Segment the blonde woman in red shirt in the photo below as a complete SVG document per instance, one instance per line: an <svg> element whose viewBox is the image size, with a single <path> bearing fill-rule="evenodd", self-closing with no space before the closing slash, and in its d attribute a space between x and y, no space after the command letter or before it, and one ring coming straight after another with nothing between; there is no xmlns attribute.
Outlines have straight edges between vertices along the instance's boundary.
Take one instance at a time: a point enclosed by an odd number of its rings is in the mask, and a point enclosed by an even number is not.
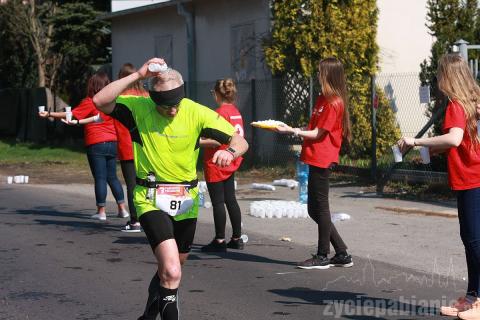
<svg viewBox="0 0 480 320"><path fill-rule="evenodd" d="M338 163L340 150L343 140L351 140L351 129L348 108L348 98L343 64L337 58L327 58L319 61L318 72L318 78L321 88L321 93L314 106L308 127L304 130L287 126L278 127L276 131L286 134L292 134L304 139L300 160L309 165L308 190L308 214L318 225L318 244L317 253L311 258L299 263L298 267L304 269L326 269L331 266L348 267L353 266L352 258L347 252L347 247L332 222L329 206L329 177L333 166ZM331 242L335 250L335 255L329 259L330 247Z"/></svg>
<svg viewBox="0 0 480 320"><path fill-rule="evenodd" d="M227 248L234 249L243 249L244 245L241 235L241 212L235 195L234 176L235 172L241 165L243 158L239 157L232 161L230 165L226 167L218 167L212 160L216 151L221 150L226 150L235 154L235 150L230 150L227 145L222 145L216 141L211 139L201 139L200 146L205 147L203 165L205 178L212 203L215 228L215 238L208 244L200 249L205 252L225 252ZM217 81L213 90L212 94L218 106L216 112L232 124L240 136L244 137L244 129L242 116L234 103L236 98L237 90L234 82L231 78L223 79ZM232 227L232 236L228 244L225 239L226 213L225 206L227 208Z"/></svg>
<svg viewBox="0 0 480 320"><path fill-rule="evenodd" d="M465 248L468 276L468 284L465 296L461 297L450 307L441 307L441 314L465 319L480 319L480 302L478 298L480 293L480 140L478 134L478 123L479 113L477 109L480 102L480 88L476 82L466 62L457 54L446 54L440 58L437 73L438 89L449 98L449 102L446 110L443 128L444 135L426 138L418 138L404 137L397 143L402 151L415 146L429 147L432 154L446 151L447 157L448 177L450 188L457 192L457 203L460 228L460 236Z"/></svg>

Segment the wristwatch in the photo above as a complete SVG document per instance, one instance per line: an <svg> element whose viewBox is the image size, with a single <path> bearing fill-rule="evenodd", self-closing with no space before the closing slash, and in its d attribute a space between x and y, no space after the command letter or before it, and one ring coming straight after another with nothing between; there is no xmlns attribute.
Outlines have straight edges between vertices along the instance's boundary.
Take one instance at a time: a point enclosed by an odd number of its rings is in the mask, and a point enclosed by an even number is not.
<svg viewBox="0 0 480 320"><path fill-rule="evenodd" d="M229 147L226 149L224 150L230 153L235 157L236 150L234 148L230 147Z"/></svg>

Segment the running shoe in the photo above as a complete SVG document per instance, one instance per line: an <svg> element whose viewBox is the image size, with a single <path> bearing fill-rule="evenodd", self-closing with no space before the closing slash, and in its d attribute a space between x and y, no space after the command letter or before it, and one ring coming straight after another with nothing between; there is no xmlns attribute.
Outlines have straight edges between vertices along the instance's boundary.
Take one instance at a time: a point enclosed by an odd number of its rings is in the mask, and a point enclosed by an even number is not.
<svg viewBox="0 0 480 320"><path fill-rule="evenodd" d="M202 247L201 250L203 252L226 252L227 250L227 246L225 241L221 242L219 242L215 239L213 239L209 244Z"/></svg>
<svg viewBox="0 0 480 320"><path fill-rule="evenodd" d="M471 306L472 303L467 299L468 298L464 296L459 298L458 298L456 302L451 306L441 306L440 311L441 315L457 317L458 313L464 311L468 310Z"/></svg>
<svg viewBox="0 0 480 320"><path fill-rule="evenodd" d="M328 269L330 266L330 259L325 255L312 255L312 258L306 260L302 262L298 263L297 268L306 269Z"/></svg>
<svg viewBox="0 0 480 320"><path fill-rule="evenodd" d="M330 259L330 266L341 267L352 267L353 265L352 257L345 252L343 253L336 253L335 256Z"/></svg>
<svg viewBox="0 0 480 320"><path fill-rule="evenodd" d="M243 241L244 240L240 238L236 239L231 238L231 239L227 244L227 248L241 250L243 250L245 245Z"/></svg>
<svg viewBox="0 0 480 320"><path fill-rule="evenodd" d="M127 224L121 228L122 233L123 232L132 233L138 233L142 231L140 223L138 222L132 224L129 222L127 222Z"/></svg>
<svg viewBox="0 0 480 320"><path fill-rule="evenodd" d="M117 217L120 218L126 218L130 217L130 216L129 212L125 210L121 210L120 213L119 211Z"/></svg>
<svg viewBox="0 0 480 320"><path fill-rule="evenodd" d="M97 214L91 216L92 219L94 219L102 221L106 221L106 214L101 214L97 213Z"/></svg>
<svg viewBox="0 0 480 320"><path fill-rule="evenodd" d="M474 304L470 304L468 309L467 310L458 312L458 315L457 315L459 319L468 320L476 320L480 319L480 299L475 299L477 300L472 303Z"/></svg>

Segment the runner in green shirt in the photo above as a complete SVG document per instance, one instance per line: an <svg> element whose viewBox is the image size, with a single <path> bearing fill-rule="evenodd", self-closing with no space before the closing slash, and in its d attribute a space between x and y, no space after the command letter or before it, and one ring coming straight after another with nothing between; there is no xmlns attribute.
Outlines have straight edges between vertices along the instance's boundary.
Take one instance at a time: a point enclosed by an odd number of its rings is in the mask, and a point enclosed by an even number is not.
<svg viewBox="0 0 480 320"><path fill-rule="evenodd" d="M198 211L198 194L196 168L200 137L210 138L231 146L226 150L218 150L211 161L222 167L230 165L231 161L246 152L248 145L244 138L237 134L232 126L215 112L208 108L185 98L183 82L181 74L171 68L159 74L148 71L148 65L154 63L165 65L164 59L154 58L148 61L135 73L113 82L100 91L93 99L97 108L122 122L130 130L133 143L137 183L134 193L134 202L140 222L147 236L158 263L158 270L153 277L149 287L149 295L144 313L138 320L154 320L160 312L162 320L178 319L178 308L177 297L181 276L181 266L187 258L194 236ZM150 97L119 97L120 93L132 83L151 77Z"/></svg>

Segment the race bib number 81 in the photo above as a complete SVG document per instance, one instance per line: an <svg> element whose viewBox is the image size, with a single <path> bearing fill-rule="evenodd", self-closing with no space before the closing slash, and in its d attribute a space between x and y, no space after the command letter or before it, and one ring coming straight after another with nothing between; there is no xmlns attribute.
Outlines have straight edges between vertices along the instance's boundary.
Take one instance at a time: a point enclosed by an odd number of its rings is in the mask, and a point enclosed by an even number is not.
<svg viewBox="0 0 480 320"><path fill-rule="evenodd" d="M158 185L156 192L156 207L161 210L172 216L180 215L188 211L192 206L194 202L190 195L188 191L187 186L183 185L169 184Z"/></svg>

